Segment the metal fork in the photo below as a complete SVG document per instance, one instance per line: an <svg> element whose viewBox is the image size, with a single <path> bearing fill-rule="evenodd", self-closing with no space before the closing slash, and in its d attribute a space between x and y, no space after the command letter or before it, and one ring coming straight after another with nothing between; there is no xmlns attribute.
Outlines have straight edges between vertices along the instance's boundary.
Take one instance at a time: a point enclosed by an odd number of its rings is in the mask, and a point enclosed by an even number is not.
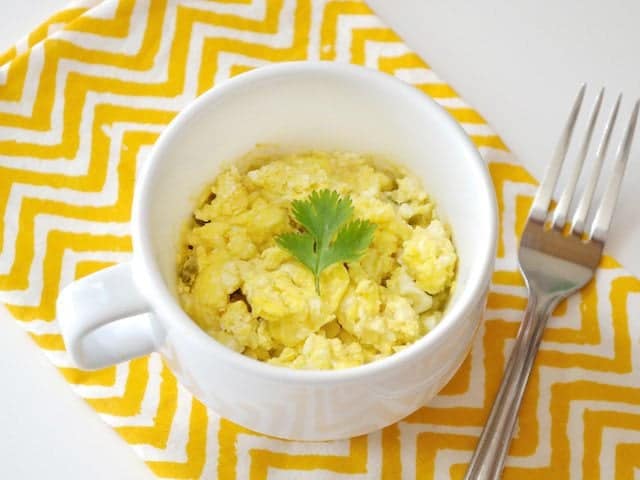
<svg viewBox="0 0 640 480"><path fill-rule="evenodd" d="M550 213L551 200L570 142L587 86L583 85L578 94L542 183L538 189L521 238L518 255L520 267L528 289L528 304L495 401L468 468L465 480L491 480L499 478L503 469L522 399L547 320L558 303L584 286L592 278L601 258L603 248L610 226L633 138L640 106L640 101L636 102L617 152L613 172L589 229L585 226L620 105L621 95L617 99L605 127L603 135L596 152L593 170L575 209L569 227L567 222L577 185L602 103L604 88L598 94L588 120L586 133L579 150L575 164L555 209Z"/></svg>

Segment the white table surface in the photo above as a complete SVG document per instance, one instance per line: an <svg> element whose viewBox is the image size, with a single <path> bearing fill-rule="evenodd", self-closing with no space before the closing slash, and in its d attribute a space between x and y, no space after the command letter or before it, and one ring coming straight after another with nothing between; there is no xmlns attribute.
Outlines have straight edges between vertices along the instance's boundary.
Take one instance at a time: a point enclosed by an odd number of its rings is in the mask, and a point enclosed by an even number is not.
<svg viewBox="0 0 640 480"><path fill-rule="evenodd" d="M621 117L628 115L632 99L640 96L640 64L638 60L640 1L603 2L599 0L532 1L486 0L482 2L422 0L370 0L370 4L446 80L472 105L478 109L531 171L539 177L550 154L578 84L588 80L594 86L606 85L613 92L623 91L627 95ZM129 448L83 401L79 400L22 330L0 309L0 468L0 479L153 479L152 475ZM640 182L640 139L634 151L608 249L632 272L640 275L640 221L637 214L640 194L633 186ZM47 16L65 5L66 0L0 0L0 51L9 46Z"/></svg>

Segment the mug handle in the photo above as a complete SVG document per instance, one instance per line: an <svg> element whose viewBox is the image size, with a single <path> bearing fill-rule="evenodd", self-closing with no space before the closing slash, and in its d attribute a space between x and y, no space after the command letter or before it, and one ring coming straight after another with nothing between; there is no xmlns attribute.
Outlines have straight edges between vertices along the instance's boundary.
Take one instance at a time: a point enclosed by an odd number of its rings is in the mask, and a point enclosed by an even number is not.
<svg viewBox="0 0 640 480"><path fill-rule="evenodd" d="M82 369L93 370L116 364L151 352L156 350L151 323L150 306L134 283L131 263L123 263L102 270L74 282L65 287L60 294L57 301L57 315L66 347L74 363Z"/></svg>

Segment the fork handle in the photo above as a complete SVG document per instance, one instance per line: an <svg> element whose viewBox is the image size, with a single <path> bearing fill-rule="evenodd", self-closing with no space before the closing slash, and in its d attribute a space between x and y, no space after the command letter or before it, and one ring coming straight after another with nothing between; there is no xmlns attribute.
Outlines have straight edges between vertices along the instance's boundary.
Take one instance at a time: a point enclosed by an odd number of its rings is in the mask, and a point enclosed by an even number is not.
<svg viewBox="0 0 640 480"><path fill-rule="evenodd" d="M516 422L522 399L542 337L547 320L551 312L558 302L559 298L540 296L530 291L528 305L521 325L498 392L487 421L467 470L465 480L498 480L501 476Z"/></svg>

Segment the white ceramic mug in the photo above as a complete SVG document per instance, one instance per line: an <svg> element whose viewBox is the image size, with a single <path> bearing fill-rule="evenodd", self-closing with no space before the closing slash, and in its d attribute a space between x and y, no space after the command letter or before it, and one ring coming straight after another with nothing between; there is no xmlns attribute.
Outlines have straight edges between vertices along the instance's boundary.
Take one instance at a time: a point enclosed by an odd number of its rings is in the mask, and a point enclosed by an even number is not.
<svg viewBox="0 0 640 480"><path fill-rule="evenodd" d="M60 294L57 311L67 349L79 368L96 369L154 351L159 352L185 387L217 413L252 430L279 437L306 440L340 439L370 432L401 419L433 398L457 370L469 349L484 308L495 256L497 219L493 188L482 158L460 127L445 111L419 91L388 75L358 67L328 63L293 62L261 68L232 79L201 96L173 120L158 140L138 177L132 220L134 254L132 262L108 268L70 284ZM423 338L390 357L356 368L334 371L300 371L258 362L224 347L201 330L180 307L176 294L176 256L181 229L193 210L196 196L214 179L224 163L239 157L261 142L296 150L312 149L351 151L379 154L406 166L423 180L426 190L437 203L441 216L451 225L459 258L457 286L441 322Z"/></svg>

